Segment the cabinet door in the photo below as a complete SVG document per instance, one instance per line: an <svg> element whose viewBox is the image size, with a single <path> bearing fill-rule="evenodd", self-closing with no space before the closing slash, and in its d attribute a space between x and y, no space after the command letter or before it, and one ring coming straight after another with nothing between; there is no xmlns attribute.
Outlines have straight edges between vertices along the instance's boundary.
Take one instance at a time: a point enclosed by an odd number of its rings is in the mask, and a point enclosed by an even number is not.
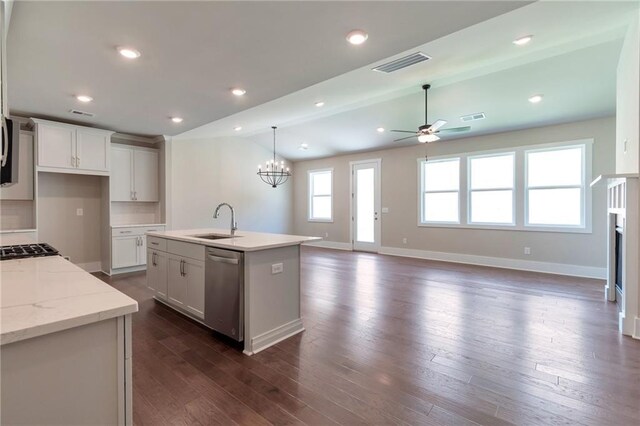
<svg viewBox="0 0 640 426"><path fill-rule="evenodd" d="M75 169L75 147L76 133L75 128L71 127L45 124L38 124L36 130L37 134L38 166L71 169Z"/></svg>
<svg viewBox="0 0 640 426"><path fill-rule="evenodd" d="M111 170L110 179L111 201L133 201L133 150L129 148L124 148L112 146L111 151Z"/></svg>
<svg viewBox="0 0 640 426"><path fill-rule="evenodd" d="M136 266L139 264L139 236L127 236L123 237L116 237L112 239L112 267L113 269Z"/></svg>
<svg viewBox="0 0 640 426"><path fill-rule="evenodd" d="M138 255L139 265L146 265L147 263L147 247L146 236L142 234L139 238Z"/></svg>
<svg viewBox="0 0 640 426"><path fill-rule="evenodd" d="M110 142L110 134L103 132L94 131L86 129L77 129L76 138L76 168L83 170L103 172L109 172L110 158L109 152Z"/></svg>
<svg viewBox="0 0 640 426"><path fill-rule="evenodd" d="M170 254L168 257L167 276L167 296L169 302L181 308L184 308L186 293L186 280L183 274L183 258L176 256Z"/></svg>
<svg viewBox="0 0 640 426"><path fill-rule="evenodd" d="M147 250L147 286L155 292L156 296L164 300L167 300L167 284L168 280L167 271L167 254L165 253L154 250Z"/></svg>
<svg viewBox="0 0 640 426"><path fill-rule="evenodd" d="M158 160L159 156L157 151L142 150L136 149L134 152L134 198L136 201L155 202L159 200L158 191Z"/></svg>
<svg viewBox="0 0 640 426"><path fill-rule="evenodd" d="M33 200L34 188L34 175L33 171L34 163L33 136L28 134L20 133L19 142L19 157L18 182L11 186L0 188L0 199L7 200Z"/></svg>
<svg viewBox="0 0 640 426"><path fill-rule="evenodd" d="M186 289L185 308L195 316L204 320L205 277L204 268L204 262L188 259L184 266L186 282Z"/></svg>

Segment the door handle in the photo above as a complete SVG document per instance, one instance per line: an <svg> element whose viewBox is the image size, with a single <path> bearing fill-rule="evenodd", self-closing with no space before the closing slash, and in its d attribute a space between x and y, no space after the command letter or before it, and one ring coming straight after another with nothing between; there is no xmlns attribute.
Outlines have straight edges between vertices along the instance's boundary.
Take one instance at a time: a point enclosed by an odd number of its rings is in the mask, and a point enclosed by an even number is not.
<svg viewBox="0 0 640 426"><path fill-rule="evenodd" d="M152 264L153 266L157 266L156 259L156 257L157 253L153 252L152 255Z"/></svg>
<svg viewBox="0 0 640 426"><path fill-rule="evenodd" d="M9 138L8 129L5 117L2 117L2 129L3 133L2 146L1 163L1 167L5 166L8 160Z"/></svg>
<svg viewBox="0 0 640 426"><path fill-rule="evenodd" d="M235 265L239 264L239 260L238 259L226 258L217 256L209 255L208 254L208 258L213 261L223 263L231 264L235 264Z"/></svg>
<svg viewBox="0 0 640 426"><path fill-rule="evenodd" d="M186 261L182 260L180 262L180 273L182 277L183 275L183 278L186 274L184 270L184 266L185 262Z"/></svg>

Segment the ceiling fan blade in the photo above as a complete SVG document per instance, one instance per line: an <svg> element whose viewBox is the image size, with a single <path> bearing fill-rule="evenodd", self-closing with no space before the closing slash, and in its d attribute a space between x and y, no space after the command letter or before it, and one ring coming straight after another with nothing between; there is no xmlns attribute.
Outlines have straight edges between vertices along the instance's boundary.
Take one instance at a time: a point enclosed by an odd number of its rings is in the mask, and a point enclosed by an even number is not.
<svg viewBox="0 0 640 426"><path fill-rule="evenodd" d="M437 132L435 133L448 133L465 132L470 130L472 128L469 126L465 126L463 127L449 128L440 130Z"/></svg>
<svg viewBox="0 0 640 426"><path fill-rule="evenodd" d="M404 141L405 140L413 138L417 137L415 136L417 135L414 135L410 136L394 140L394 142Z"/></svg>
<svg viewBox="0 0 640 426"><path fill-rule="evenodd" d="M407 133L411 133L415 134L417 132L415 131L398 130L390 130L390 132L396 132Z"/></svg>
<svg viewBox="0 0 640 426"><path fill-rule="evenodd" d="M444 126L447 122L448 121L440 119L436 121L428 128L429 132L433 132L437 131L440 127Z"/></svg>

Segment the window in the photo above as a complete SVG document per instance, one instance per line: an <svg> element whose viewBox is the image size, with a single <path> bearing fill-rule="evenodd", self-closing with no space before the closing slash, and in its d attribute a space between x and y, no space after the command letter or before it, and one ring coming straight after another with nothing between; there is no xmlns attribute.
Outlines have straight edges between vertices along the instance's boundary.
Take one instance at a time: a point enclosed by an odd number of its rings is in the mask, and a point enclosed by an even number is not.
<svg viewBox="0 0 640 426"><path fill-rule="evenodd" d="M469 157L469 223L480 224L514 224L514 153L507 153L498 155Z"/></svg>
<svg viewBox="0 0 640 426"><path fill-rule="evenodd" d="M332 169L325 169L321 170L308 171L309 193L308 221L323 221L330 222L333 220L332 215Z"/></svg>
<svg viewBox="0 0 640 426"><path fill-rule="evenodd" d="M526 152L526 225L530 226L565 227L584 227L584 202L585 180L584 176L585 150L584 145L542 150L531 150Z"/></svg>
<svg viewBox="0 0 640 426"><path fill-rule="evenodd" d="M459 223L459 196L460 174L460 158L452 158L454 159L423 161L421 163L421 223Z"/></svg>
<svg viewBox="0 0 640 426"><path fill-rule="evenodd" d="M418 158L418 226L511 230L545 232L592 233L592 195L588 180L592 173L591 163L593 146L593 138L565 142L516 147L431 158L427 161L423 158Z"/></svg>

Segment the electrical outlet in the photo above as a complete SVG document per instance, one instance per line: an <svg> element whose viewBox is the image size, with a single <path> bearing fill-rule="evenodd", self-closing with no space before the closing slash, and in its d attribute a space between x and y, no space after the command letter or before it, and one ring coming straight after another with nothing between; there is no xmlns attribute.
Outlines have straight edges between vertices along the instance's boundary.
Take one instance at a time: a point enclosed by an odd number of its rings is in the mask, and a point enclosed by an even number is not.
<svg viewBox="0 0 640 426"><path fill-rule="evenodd" d="M329 233L327 232L326 231L324 237L327 238L329 237Z"/></svg>
<svg viewBox="0 0 640 426"><path fill-rule="evenodd" d="M382 213L384 214L389 213L389 208L387 207L382 207Z"/></svg>
<svg viewBox="0 0 640 426"><path fill-rule="evenodd" d="M627 147L628 141L626 138L623 143L623 147L625 155L627 152Z"/></svg>
<svg viewBox="0 0 640 426"><path fill-rule="evenodd" d="M531 248L529 247L524 247L524 254L526 255L530 255L531 253Z"/></svg>
<svg viewBox="0 0 640 426"><path fill-rule="evenodd" d="M283 263L279 263L275 264L272 264L272 274L278 274L283 272Z"/></svg>
<svg viewBox="0 0 640 426"><path fill-rule="evenodd" d="M79 216L83 216L83 210L82 208L78 208L77 210L76 208L76 215Z"/></svg>
<svg viewBox="0 0 640 426"><path fill-rule="evenodd" d="M407 238L403 238L402 241L403 244L407 244Z"/></svg>

